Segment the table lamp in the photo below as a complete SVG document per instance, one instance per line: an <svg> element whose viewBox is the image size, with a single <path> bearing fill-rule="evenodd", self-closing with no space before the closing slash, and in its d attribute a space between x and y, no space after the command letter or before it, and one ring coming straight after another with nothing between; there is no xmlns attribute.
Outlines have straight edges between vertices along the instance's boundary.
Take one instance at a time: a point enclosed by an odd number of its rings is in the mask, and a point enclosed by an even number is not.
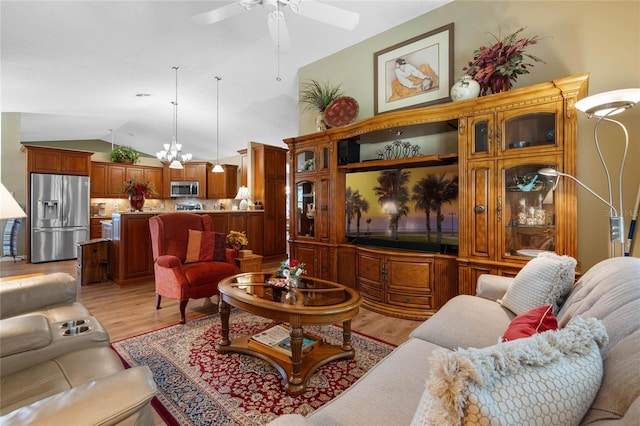
<svg viewBox="0 0 640 426"><path fill-rule="evenodd" d="M6 188L4 184L0 183L0 220L18 218L24 218L27 216L23 209L20 206L12 195Z"/></svg>
<svg viewBox="0 0 640 426"><path fill-rule="evenodd" d="M239 190L235 198L237 200L241 200L239 204L239 209L242 210L247 210L248 208L248 204L247 199L248 201L251 197L247 186L240 186Z"/></svg>

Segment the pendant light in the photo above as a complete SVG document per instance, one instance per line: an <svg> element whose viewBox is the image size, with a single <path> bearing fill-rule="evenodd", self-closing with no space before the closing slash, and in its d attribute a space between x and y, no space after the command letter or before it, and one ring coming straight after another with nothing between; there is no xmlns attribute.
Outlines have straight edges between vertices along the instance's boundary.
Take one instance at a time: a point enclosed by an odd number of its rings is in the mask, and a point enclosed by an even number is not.
<svg viewBox="0 0 640 426"><path fill-rule="evenodd" d="M225 171L219 163L219 84L221 77L215 75L216 81L216 139L216 163L212 169L212 172L217 173L222 173Z"/></svg>
<svg viewBox="0 0 640 426"><path fill-rule="evenodd" d="M162 151L156 153L157 158L162 161L170 162L169 168L174 169L183 169L183 163L191 160L192 156L190 153L182 154L181 150L182 145L178 143L177 120L178 94L178 71L179 67L175 66L171 68L175 71L175 99L172 103L173 107L173 133L170 144L164 144Z"/></svg>

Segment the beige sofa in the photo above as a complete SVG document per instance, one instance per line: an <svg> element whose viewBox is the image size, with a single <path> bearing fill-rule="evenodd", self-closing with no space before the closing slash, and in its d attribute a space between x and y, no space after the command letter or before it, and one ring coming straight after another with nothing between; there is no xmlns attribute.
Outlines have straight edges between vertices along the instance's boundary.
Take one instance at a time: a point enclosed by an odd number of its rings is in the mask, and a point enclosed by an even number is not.
<svg viewBox="0 0 640 426"><path fill-rule="evenodd" d="M516 315L497 302L514 283L514 279L484 274L478 281L476 296L460 295L450 300L433 317L426 321L412 333L409 340L397 348L349 389L305 418L299 415L284 415L273 421L270 425L341 425L358 426L423 424L415 413L425 408L425 384L434 370L434 355L439 354L439 361L447 355L465 351L457 348L482 348L478 352L492 350ZM596 352L603 374L601 381L598 376L593 398L586 403L584 417L572 423L595 425L623 425L640 424L640 382L638 378L640 362L640 258L625 257L605 260L596 265L581 277L557 313L558 326L566 331L568 323L579 323L582 318L597 317L608 333L608 343L604 340ZM512 347L525 344L527 340L548 337L552 333L542 333L527 339L516 340L499 345ZM533 424L540 419L532 414L528 419L517 424ZM549 406L558 402L573 405L575 400L571 397L564 401L548 401ZM532 385L525 380L517 386L531 390ZM564 375L552 382L574 378ZM562 419L550 424L566 424ZM435 424L449 424L443 419Z"/></svg>
<svg viewBox="0 0 640 426"><path fill-rule="evenodd" d="M76 280L67 273L57 273L4 282L0 286L0 425L77 424L80 418L83 425L106 425L119 424L152 425L154 421L150 403L157 390L148 366L125 370L117 354L109 348L109 336L100 322L81 304L76 301Z"/></svg>

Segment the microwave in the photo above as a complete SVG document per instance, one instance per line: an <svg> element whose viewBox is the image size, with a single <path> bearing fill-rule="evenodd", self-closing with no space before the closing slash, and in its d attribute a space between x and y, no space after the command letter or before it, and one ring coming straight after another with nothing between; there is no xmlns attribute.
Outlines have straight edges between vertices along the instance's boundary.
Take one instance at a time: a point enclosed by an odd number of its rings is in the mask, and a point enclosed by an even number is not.
<svg viewBox="0 0 640 426"><path fill-rule="evenodd" d="M199 182L170 182L170 197L199 197Z"/></svg>

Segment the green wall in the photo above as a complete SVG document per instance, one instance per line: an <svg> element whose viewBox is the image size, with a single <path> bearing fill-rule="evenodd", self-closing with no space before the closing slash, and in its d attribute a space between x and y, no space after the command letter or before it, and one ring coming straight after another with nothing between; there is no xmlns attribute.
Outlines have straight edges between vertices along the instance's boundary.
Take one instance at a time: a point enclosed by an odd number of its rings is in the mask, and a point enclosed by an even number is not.
<svg viewBox="0 0 640 426"><path fill-rule="evenodd" d="M360 106L359 120L373 115L373 56L375 52L453 22L454 26L454 81L463 74L462 68L473 57L473 51L483 44L488 45L493 39L490 34L509 34L522 27L528 27L522 35L547 37L527 52L542 58L547 64L536 63L529 75L521 76L514 87L522 87L585 72L590 73L589 94L630 87L640 87L640 1L462 1L458 0L328 57L301 68L298 75L300 83L312 78L341 84L347 95L357 98ZM603 204L581 188L578 191L578 257L583 271L609 255L608 221ZM578 152L577 177L607 199L608 192L603 168L598 157L593 138L594 121L581 112L578 121ZM627 126L631 138L624 177L624 192L625 220L627 228L631 220L631 213L640 182L640 176L636 164L640 158L640 105L616 117ZM602 126L600 138L612 174L617 177L623 144L619 130ZM307 134L315 131L315 114L301 112L299 118L299 134ZM640 257L640 231L636 230L636 241L632 254Z"/></svg>

